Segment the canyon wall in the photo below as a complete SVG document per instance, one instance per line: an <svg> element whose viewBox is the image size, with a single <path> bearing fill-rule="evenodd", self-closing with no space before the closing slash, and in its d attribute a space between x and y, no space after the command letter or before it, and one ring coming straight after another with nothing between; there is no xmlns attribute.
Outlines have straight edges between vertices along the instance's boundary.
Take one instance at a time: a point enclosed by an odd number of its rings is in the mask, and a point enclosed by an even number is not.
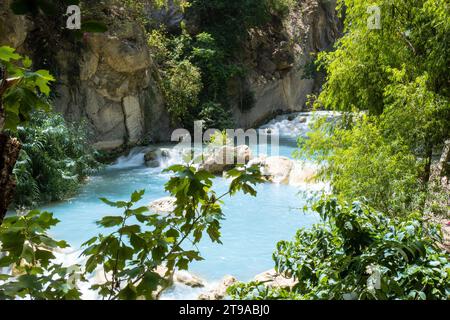
<svg viewBox="0 0 450 320"><path fill-rule="evenodd" d="M247 88L255 95L255 106L249 110L244 111L240 110L238 100L234 104L234 116L238 126L248 128L260 124L276 114L304 110L308 95L319 90L322 81L321 76L310 72L312 60L317 53L330 48L340 34L340 26L335 9L336 5L335 1L310 0L306 1L299 1L288 17L280 21L274 20L272 24L260 29L250 31L249 39L244 48L244 60L250 71L246 79Z"/></svg>
<svg viewBox="0 0 450 320"><path fill-rule="evenodd" d="M85 121L92 132L92 141L98 149L107 150L144 143L170 140L171 125L164 99L158 85L158 70L151 58L142 24L127 15L124 8L112 5L105 0L98 9L108 23L108 31L104 33L94 33L84 34L83 39L75 44L66 40L53 45L54 49L48 58L52 70L58 80L54 89L54 107L70 121ZM244 43L239 57L249 71L245 79L230 83L229 90L234 119L238 127L248 128L257 125L277 113L303 110L308 96L320 87L320 80L317 76L309 77L306 71L315 53L330 47L339 34L339 30L334 1L308 0L299 1L286 19L275 19L265 27L249 31L248 41ZM38 54L41 45L34 40L42 27L33 19L13 15L9 8L9 0L0 3L0 45L9 45L35 58L43 60ZM183 16L174 9L161 12L153 13L153 18L159 18L171 27L183 20ZM253 108L244 111L239 107L242 87L255 95Z"/></svg>

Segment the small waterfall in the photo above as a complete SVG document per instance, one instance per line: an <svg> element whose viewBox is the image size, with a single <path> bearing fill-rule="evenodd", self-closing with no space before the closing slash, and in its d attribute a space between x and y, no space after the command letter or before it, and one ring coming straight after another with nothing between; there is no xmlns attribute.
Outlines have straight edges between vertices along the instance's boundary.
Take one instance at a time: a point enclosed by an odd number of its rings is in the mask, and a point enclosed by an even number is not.
<svg viewBox="0 0 450 320"><path fill-rule="evenodd" d="M114 169L125 169L130 168L139 167L144 165L144 158L146 151L149 148L140 147L136 147L131 150L128 155L119 157L114 164L109 167L109 168Z"/></svg>
<svg viewBox="0 0 450 320"><path fill-rule="evenodd" d="M159 167L154 168L165 169L173 165L183 163L183 155L185 151L181 149L168 146L159 148L155 147L138 147L134 148L130 151L128 155L122 156L117 159L115 163L110 166L109 165L109 169L116 169L120 170L125 169L137 168L145 166L145 156L148 152L153 151L156 153L156 159L159 163Z"/></svg>
<svg viewBox="0 0 450 320"><path fill-rule="evenodd" d="M160 164L160 168L165 169L173 165L180 164L184 163L183 159L183 155L185 151L181 149L171 147L173 148L161 148L158 153L158 160Z"/></svg>
<svg viewBox="0 0 450 320"><path fill-rule="evenodd" d="M296 139L299 137L306 137L306 133L310 131L310 125L316 118L326 117L327 121L331 121L337 117L339 113L327 111L316 111L314 112L302 112L283 115L278 116L266 124L261 127L261 129L272 130L278 130L279 134L281 138L287 138Z"/></svg>

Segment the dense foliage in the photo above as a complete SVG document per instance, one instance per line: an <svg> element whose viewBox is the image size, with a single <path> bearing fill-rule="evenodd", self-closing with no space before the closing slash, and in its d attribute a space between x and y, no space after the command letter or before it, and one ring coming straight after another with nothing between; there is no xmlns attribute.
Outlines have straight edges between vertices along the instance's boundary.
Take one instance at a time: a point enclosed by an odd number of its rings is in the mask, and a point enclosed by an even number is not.
<svg viewBox="0 0 450 320"><path fill-rule="evenodd" d="M45 202L62 200L74 194L78 189L83 181L101 165L96 160L97 153L88 142L87 135L88 130L85 125L81 124L76 125L67 123L60 114L52 113L46 113L38 112L33 114L31 119L27 126L19 126L15 134L22 144L22 149L14 170L17 182L15 202L16 206L23 206L30 207Z"/></svg>
<svg viewBox="0 0 450 320"><path fill-rule="evenodd" d="M267 286L255 282L237 285L229 292L238 299L450 299L450 272L449 255L437 246L442 240L437 228L426 219L428 213L449 214L448 191L442 190L444 200L441 207L427 207L432 162L450 136L449 42L450 20L449 2L440 0L377 1L381 14L381 26L371 29L369 3L363 0L340 0L339 5L345 15L345 34L335 45L335 51L320 53L318 63L327 73L326 83L316 102L316 106L341 112L334 122L318 117L306 139L300 139L298 156L320 164L319 178L330 183L333 193L341 200L325 199L317 202L313 207L323 221L309 230L301 229L293 241L280 241L274 256L276 270L286 277L295 279L298 283L292 290ZM363 202L348 203L365 197Z"/></svg>
<svg viewBox="0 0 450 320"><path fill-rule="evenodd" d="M49 104L47 98L50 93L49 83L55 80L46 70L31 71L32 62L28 57L24 57L15 52L15 49L3 45L0 49L0 72L1 80L6 79L9 83L4 93L2 92L0 108L0 131L5 130L15 131L17 126L25 123L30 120L30 115L33 110L49 110Z"/></svg>
<svg viewBox="0 0 450 320"><path fill-rule="evenodd" d="M340 1L341 6L345 4L345 35L336 43L334 51L320 54L319 62L328 75L322 92L318 98L317 105L343 112L342 120L332 123L318 122L308 140L301 140L300 156L304 156L323 165L321 177L331 181L334 192L349 199L366 196L373 206L389 214L407 213L411 210L423 210L433 155L439 152L445 142L450 136L450 119L449 58L450 11L448 2L441 0L378 1L381 12L381 29L368 28L367 1L355 0Z"/></svg>
<svg viewBox="0 0 450 320"><path fill-rule="evenodd" d="M80 266L64 266L55 262L54 251L69 247L65 241L56 241L47 235L48 230L59 222L50 212L31 211L22 215L7 217L0 226L0 241L1 245L0 264L0 299L7 299L28 298L42 300L79 299L81 295L74 279L85 280L79 273ZM3 273L1 268L12 268L11 272Z"/></svg>
<svg viewBox="0 0 450 320"><path fill-rule="evenodd" d="M311 229L300 229L293 241L283 241L278 243L274 258L276 269L279 273L295 279L297 283L292 290L266 287L263 283L238 284L229 291L234 298L245 299L333 299L344 300L367 299L386 300L390 299L417 300L450 299L450 263L448 254L437 246L437 241L441 241L439 229L426 223L420 216L414 215L405 220L394 218L387 218L386 215L375 211L363 203L356 202L352 204L342 203L334 199L324 199L314 204L314 210L320 215L322 222Z"/></svg>

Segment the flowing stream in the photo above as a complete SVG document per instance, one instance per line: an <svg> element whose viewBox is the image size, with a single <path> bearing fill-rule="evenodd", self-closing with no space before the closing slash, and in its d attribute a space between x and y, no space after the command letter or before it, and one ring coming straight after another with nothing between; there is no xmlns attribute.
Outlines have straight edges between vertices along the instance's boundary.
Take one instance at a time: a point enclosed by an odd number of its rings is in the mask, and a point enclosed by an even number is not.
<svg viewBox="0 0 450 320"><path fill-rule="evenodd" d="M291 240L300 227L308 227L317 221L317 217L310 213L304 213L302 209L306 202L305 196L301 192L318 187L313 185L293 186L267 183L257 186L258 194L256 198L247 195L239 194L225 200L223 210L226 218L222 223L222 245L214 244L206 237L198 247L204 260L190 265L190 272L200 277L212 285L227 275L233 275L241 281L248 281L258 274L273 268L272 254L279 240ZM128 156L118 159L116 163L106 168L96 175L91 177L89 181L75 198L40 208L53 212L61 222L52 230L52 236L68 241L75 251L71 256L78 256L81 244L101 231L94 222L105 215L120 214L120 212L102 203L98 198L103 197L113 201L128 199L132 191L145 189L145 196L139 205L146 205L155 200L169 195L163 189L170 176L162 170L172 164L180 161L173 151L172 156L157 168L147 168L144 163L145 148L135 148ZM307 132L308 124L312 117L310 113L300 113L278 117L261 128L278 129L280 133L280 145L279 152L281 156L291 157L297 145L296 139ZM195 298L200 290L182 286L178 286L164 294L163 298L169 299L186 298ZM219 193L227 189L227 181L221 177L214 180L215 190Z"/></svg>

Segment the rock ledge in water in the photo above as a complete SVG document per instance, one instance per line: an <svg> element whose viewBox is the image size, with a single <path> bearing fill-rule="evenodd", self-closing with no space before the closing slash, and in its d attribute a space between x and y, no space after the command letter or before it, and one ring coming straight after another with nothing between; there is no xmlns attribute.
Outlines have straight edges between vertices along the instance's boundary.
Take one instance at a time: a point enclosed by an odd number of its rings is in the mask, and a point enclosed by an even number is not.
<svg viewBox="0 0 450 320"><path fill-rule="evenodd" d="M198 296L198 300L223 300L227 295L227 290L230 286L234 285L237 281L238 280L234 277L229 275L224 277L218 285L213 289L207 292L203 293Z"/></svg>
<svg viewBox="0 0 450 320"><path fill-rule="evenodd" d="M286 157L278 156L267 157L265 156L261 156L252 160L248 164L248 166L258 165L261 169L261 173L267 180L271 182L296 186L306 183L314 182L314 177L318 171L314 168L303 165L301 162L292 160Z"/></svg>
<svg viewBox="0 0 450 320"><path fill-rule="evenodd" d="M174 277L174 281L185 285L194 288L201 288L205 286L205 283L203 279L186 271L176 271Z"/></svg>
<svg viewBox="0 0 450 320"><path fill-rule="evenodd" d="M162 214L168 214L172 213L175 209L175 205L176 199L175 197L163 197L165 198L158 199L150 203L148 207L151 213Z"/></svg>
<svg viewBox="0 0 450 320"><path fill-rule="evenodd" d="M251 149L247 145L242 145L237 147L227 146L216 148L209 152L204 155L204 159L205 159L199 168L213 174L221 174L225 171L232 169L239 164L247 164L253 157Z"/></svg>

